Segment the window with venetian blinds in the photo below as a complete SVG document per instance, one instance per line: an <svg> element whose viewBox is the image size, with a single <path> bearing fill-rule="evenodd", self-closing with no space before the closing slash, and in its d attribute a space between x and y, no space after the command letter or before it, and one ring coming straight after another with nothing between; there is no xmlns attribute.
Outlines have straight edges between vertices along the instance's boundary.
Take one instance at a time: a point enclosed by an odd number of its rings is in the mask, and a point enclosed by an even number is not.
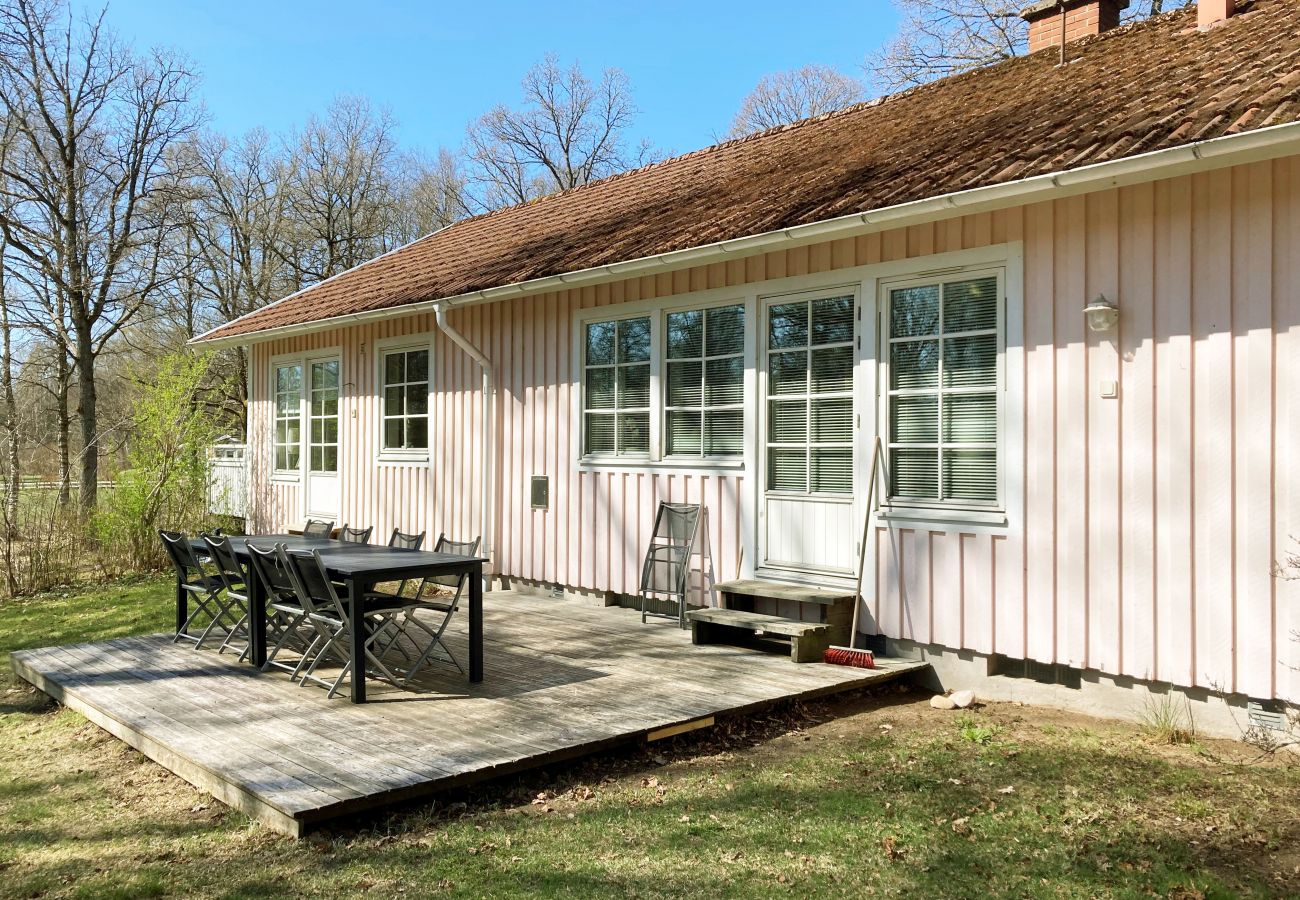
<svg viewBox="0 0 1300 900"><path fill-rule="evenodd" d="M743 452L744 306L739 304L669 313L666 318L667 349L664 436L666 453L670 456L712 457L740 456Z"/></svg>
<svg viewBox="0 0 1300 900"><path fill-rule="evenodd" d="M994 506L999 502L998 449L1000 405L998 401L998 363L1001 341L999 277L991 275L899 287L888 291L888 461L891 500L903 503L937 503L974 506Z"/></svg>
<svg viewBox="0 0 1300 900"><path fill-rule="evenodd" d="M584 328L584 418L583 443L584 453L590 455L643 455L649 453L651 322L649 316L590 323Z"/></svg>
<svg viewBox="0 0 1300 900"><path fill-rule="evenodd" d="M774 492L826 494L851 494L853 490L853 435L854 297L834 296L810 300L776 304L769 308L767 335L767 489Z"/></svg>

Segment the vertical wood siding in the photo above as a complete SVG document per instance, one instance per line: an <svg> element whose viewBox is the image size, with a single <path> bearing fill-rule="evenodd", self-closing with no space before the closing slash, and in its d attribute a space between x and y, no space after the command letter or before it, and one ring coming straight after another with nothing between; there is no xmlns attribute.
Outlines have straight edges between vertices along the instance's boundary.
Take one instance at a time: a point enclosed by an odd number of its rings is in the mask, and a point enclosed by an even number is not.
<svg viewBox="0 0 1300 900"><path fill-rule="evenodd" d="M881 632L896 637L1256 696L1300 697L1300 647L1288 638L1300 624L1300 584L1273 576L1300 527L1300 161L1289 158L611 283L454 311L453 322L496 363L499 505L493 544L501 574L590 590L633 593L656 505L661 500L705 503L713 572L719 580L736 576L752 524L740 520L747 475L635 471L581 471L575 465L572 315L580 309L1016 241L1024 244L1023 368L1015 370L1009 424L1023 432L1023 458L1006 460L1023 478L1022 528L994 533L909 528L877 529L875 587L865 609ZM430 465L378 464L374 341L436 330L430 316L416 315L256 346L250 436L256 528L279 528L302 518L299 488L270 480L270 357L330 346L342 347L342 520L374 525L381 536L394 527L465 536L479 533L479 375L469 358L436 335ZM1080 309L1101 292L1122 308L1119 329L1100 335L1087 330ZM533 511L528 500L532 475L551 477L551 509ZM1102 399L1101 381L1118 382L1119 399Z"/></svg>

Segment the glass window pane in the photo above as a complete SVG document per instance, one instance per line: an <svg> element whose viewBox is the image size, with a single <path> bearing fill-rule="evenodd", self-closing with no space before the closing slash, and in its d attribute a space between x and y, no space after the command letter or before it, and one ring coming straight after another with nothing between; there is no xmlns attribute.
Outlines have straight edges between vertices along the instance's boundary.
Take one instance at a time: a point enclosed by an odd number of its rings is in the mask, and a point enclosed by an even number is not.
<svg viewBox="0 0 1300 900"><path fill-rule="evenodd" d="M337 419L333 418L323 420L323 442L327 444L337 444L339 439L338 434L339 431Z"/></svg>
<svg viewBox="0 0 1300 900"><path fill-rule="evenodd" d="M386 384L397 384L405 381L405 362L406 354L401 352L385 354L384 375Z"/></svg>
<svg viewBox="0 0 1300 900"><path fill-rule="evenodd" d="M277 447L275 451L275 459L274 468L277 470L282 470L286 468L287 462L287 450L283 447Z"/></svg>
<svg viewBox="0 0 1300 900"><path fill-rule="evenodd" d="M996 276L945 284L943 290L943 325L945 333L990 329L997 328L998 297Z"/></svg>
<svg viewBox="0 0 1300 900"><path fill-rule="evenodd" d="M710 356L742 353L744 349L744 305L710 308L706 314L706 336L705 353Z"/></svg>
<svg viewBox="0 0 1300 900"><path fill-rule="evenodd" d="M586 431L584 440L585 452L590 453L613 453L615 449L615 420L613 415L603 414L587 414L586 419Z"/></svg>
<svg viewBox="0 0 1300 900"><path fill-rule="evenodd" d="M312 389L338 389L338 361L312 363Z"/></svg>
<svg viewBox="0 0 1300 900"><path fill-rule="evenodd" d="M287 447L287 460L286 469L295 471L299 469L301 460L300 446L296 443Z"/></svg>
<svg viewBox="0 0 1300 900"><path fill-rule="evenodd" d="M938 467L937 450L896 449L890 453L889 473L891 482L890 493L892 497L907 499L938 499Z"/></svg>
<svg viewBox="0 0 1300 900"><path fill-rule="evenodd" d="M814 448L811 452L811 490L815 492L851 493L853 486L852 468L853 452L851 448L820 449Z"/></svg>
<svg viewBox="0 0 1300 900"><path fill-rule="evenodd" d="M805 449L790 449L772 448L768 454L768 489L778 491L807 491L807 455Z"/></svg>
<svg viewBox="0 0 1300 900"><path fill-rule="evenodd" d="M642 365L618 367L618 408L623 409L645 407L649 407L650 367Z"/></svg>
<svg viewBox="0 0 1300 900"><path fill-rule="evenodd" d="M698 362L672 362L667 365L668 378L667 397L667 406L700 406L702 402L702 364Z"/></svg>
<svg viewBox="0 0 1300 900"><path fill-rule="evenodd" d="M943 381L945 386L993 386L996 382L997 338L995 334L963 337L944 340L944 376Z"/></svg>
<svg viewBox="0 0 1300 900"><path fill-rule="evenodd" d="M949 450L945 452L943 465L944 499L963 500L991 503L997 501L996 451L991 450Z"/></svg>
<svg viewBox="0 0 1300 900"><path fill-rule="evenodd" d="M398 386L396 387L389 387L385 389L384 398L384 415L388 416L401 415L405 412L404 399L404 391L402 387Z"/></svg>
<svg viewBox="0 0 1300 900"><path fill-rule="evenodd" d="M286 420L286 442L296 444L301 441L301 421L297 418Z"/></svg>
<svg viewBox="0 0 1300 900"><path fill-rule="evenodd" d="M649 317L629 319L618 322L618 362L637 362L649 360L651 331Z"/></svg>
<svg viewBox="0 0 1300 900"><path fill-rule="evenodd" d="M586 392L585 405L587 409L612 409L615 405L614 383L615 379L615 371L612 367L601 369L588 369L586 375Z"/></svg>
<svg viewBox="0 0 1300 900"><path fill-rule="evenodd" d="M812 407L811 440L815 442L852 442L853 422L853 406L851 398L830 400L813 400Z"/></svg>
<svg viewBox="0 0 1300 900"><path fill-rule="evenodd" d="M324 398L322 392L313 392L309 406L311 416L320 416L324 414Z"/></svg>
<svg viewBox="0 0 1300 900"><path fill-rule="evenodd" d="M586 328L586 355L585 360L588 365L598 365L611 364L615 362L615 340L616 324L612 322L589 323Z"/></svg>
<svg viewBox="0 0 1300 900"><path fill-rule="evenodd" d="M311 443L316 444L322 443L323 431L323 420L317 419L311 421L310 434L310 439Z"/></svg>
<svg viewBox="0 0 1300 900"><path fill-rule="evenodd" d="M848 346L829 349L816 349L812 351L812 391L817 393L848 392L852 390L853 382L853 348Z"/></svg>
<svg viewBox="0 0 1300 900"><path fill-rule="evenodd" d="M323 471L330 472L336 472L338 469L338 450L337 446L331 445L323 448Z"/></svg>
<svg viewBox="0 0 1300 900"><path fill-rule="evenodd" d="M428 382L428 350L409 351L406 355L406 381L411 382Z"/></svg>
<svg viewBox="0 0 1300 900"><path fill-rule="evenodd" d="M667 332L668 358L675 359L699 357L703 355L703 324L704 316L701 311L671 312L667 317Z"/></svg>
<svg viewBox="0 0 1300 900"><path fill-rule="evenodd" d="M649 451L649 413L624 414L620 413L617 417L618 439L618 452L623 453L643 453Z"/></svg>
<svg viewBox="0 0 1300 900"><path fill-rule="evenodd" d="M808 433L807 422L807 402L803 400L794 401L769 401L769 417L768 440L774 443L799 443L806 442Z"/></svg>
<svg viewBox="0 0 1300 900"><path fill-rule="evenodd" d="M705 412L704 452L709 455L740 455L743 451L743 409Z"/></svg>
<svg viewBox="0 0 1300 900"><path fill-rule="evenodd" d="M820 299L812 302L812 344L842 343L853 341L854 300L852 296Z"/></svg>
<svg viewBox="0 0 1300 900"><path fill-rule="evenodd" d="M283 444L289 442L289 434L288 423L285 421L277 421L275 427L275 442Z"/></svg>
<svg viewBox="0 0 1300 900"><path fill-rule="evenodd" d="M891 389L907 389L930 388L937 386L939 347L939 341L911 341L891 344L890 385Z"/></svg>
<svg viewBox="0 0 1300 900"><path fill-rule="evenodd" d="M338 390L332 390L324 393L322 405L323 415L334 417L338 415Z"/></svg>
<svg viewBox="0 0 1300 900"><path fill-rule="evenodd" d="M394 419L386 419L384 423L384 447L390 449L396 449L404 447L404 421L399 418Z"/></svg>
<svg viewBox="0 0 1300 900"><path fill-rule="evenodd" d="M944 398L943 433L945 442L991 443L997 441L997 411L996 394L946 394Z"/></svg>
<svg viewBox="0 0 1300 900"><path fill-rule="evenodd" d="M740 356L728 358L709 360L706 365L705 403L711 405L737 404L743 402L744 372L743 360Z"/></svg>
<svg viewBox="0 0 1300 900"><path fill-rule="evenodd" d="M277 391L290 393L295 395L301 392L301 368L296 366L277 367Z"/></svg>
<svg viewBox="0 0 1300 900"><path fill-rule="evenodd" d="M890 398L890 413L889 432L891 441L899 443L935 443L938 439L938 406L937 397L933 395L918 395L914 396L895 396Z"/></svg>
<svg viewBox="0 0 1300 900"><path fill-rule="evenodd" d="M428 412L428 388L426 383L410 384L406 389L406 410L408 414L424 414Z"/></svg>
<svg viewBox="0 0 1300 900"><path fill-rule="evenodd" d="M428 449L429 444L428 435L428 420L424 417L417 417L406 420L406 446L410 448L423 449Z"/></svg>
<svg viewBox="0 0 1300 900"><path fill-rule="evenodd" d="M700 455L702 446L701 431L701 414L697 412L668 412L666 424L666 446L668 454Z"/></svg>
<svg viewBox="0 0 1300 900"><path fill-rule="evenodd" d="M769 313L769 348L773 349L806 346L808 342L808 304L803 302L772 306Z"/></svg>
<svg viewBox="0 0 1300 900"><path fill-rule="evenodd" d="M905 337L937 334L939 325L939 285L926 286L898 289L890 292L890 337Z"/></svg>
<svg viewBox="0 0 1300 900"><path fill-rule="evenodd" d="M768 391L772 394L806 393L808 388L807 370L808 360L808 352L800 350L792 352L769 354L769 376Z"/></svg>
<svg viewBox="0 0 1300 900"><path fill-rule="evenodd" d="M317 472L323 471L323 461L322 448L318 446L312 448L310 457L310 471Z"/></svg>

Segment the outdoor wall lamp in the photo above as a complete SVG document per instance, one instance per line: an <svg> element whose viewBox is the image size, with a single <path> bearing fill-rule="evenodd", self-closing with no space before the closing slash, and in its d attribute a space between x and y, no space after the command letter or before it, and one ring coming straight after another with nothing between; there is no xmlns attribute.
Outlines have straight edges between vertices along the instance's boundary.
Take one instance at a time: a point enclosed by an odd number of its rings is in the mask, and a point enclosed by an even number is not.
<svg viewBox="0 0 1300 900"><path fill-rule="evenodd" d="M1086 316L1089 328L1095 332L1103 332L1111 330L1117 322L1119 317L1119 309L1103 295L1099 294L1096 299L1089 303L1083 310Z"/></svg>

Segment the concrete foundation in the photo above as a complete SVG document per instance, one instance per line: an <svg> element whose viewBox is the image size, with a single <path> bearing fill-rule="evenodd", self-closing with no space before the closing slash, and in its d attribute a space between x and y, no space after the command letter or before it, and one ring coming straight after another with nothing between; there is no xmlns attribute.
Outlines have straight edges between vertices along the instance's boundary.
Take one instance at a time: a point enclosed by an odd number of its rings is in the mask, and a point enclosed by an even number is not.
<svg viewBox="0 0 1300 900"><path fill-rule="evenodd" d="M1198 736L1240 740L1250 727L1245 696L1107 675L1093 670L1065 670L1072 677L1061 679L1069 683L1046 683L1030 678L998 673L1004 667L997 657L909 641L888 639L888 655L923 660L931 667L914 677L917 684L935 691L973 690L978 699L1016 702L1141 723L1154 705L1171 698L1189 715Z"/></svg>

